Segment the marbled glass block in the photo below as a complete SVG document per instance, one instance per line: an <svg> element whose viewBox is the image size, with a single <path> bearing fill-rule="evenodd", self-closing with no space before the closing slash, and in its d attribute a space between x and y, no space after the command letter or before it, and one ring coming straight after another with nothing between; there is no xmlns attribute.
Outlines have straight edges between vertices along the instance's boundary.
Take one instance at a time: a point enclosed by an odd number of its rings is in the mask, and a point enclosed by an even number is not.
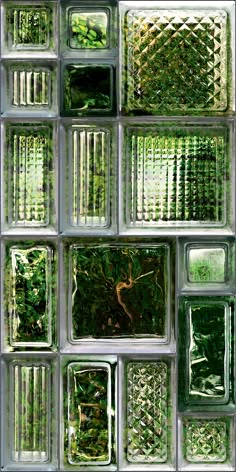
<svg viewBox="0 0 236 472"><path fill-rule="evenodd" d="M9 342L12 347L20 347L28 349L33 347L42 348L52 346L52 295L53 275L52 271L53 251L51 247L47 246L34 246L26 247L19 245L10 247L6 260L5 271L5 281L6 313L7 323L9 327Z"/></svg>
<svg viewBox="0 0 236 472"><path fill-rule="evenodd" d="M124 194L123 198L125 226L129 228L178 227L223 227L226 223L226 207L230 200L226 202L227 157L226 153L227 137L227 130L223 128L194 127L190 125L183 128L172 127L167 125L157 127L144 125L142 126L128 127L125 131L125 150L123 163L125 175L123 183Z"/></svg>
<svg viewBox="0 0 236 472"><path fill-rule="evenodd" d="M70 38L69 39L69 46L73 49L103 49L109 47L109 10L97 8L98 9L76 8L71 8L68 13L68 22Z"/></svg>
<svg viewBox="0 0 236 472"><path fill-rule="evenodd" d="M167 244L158 244L154 247L124 246L103 246L95 246L81 247L77 245L71 245L69 249L69 282L68 305L70 325L69 329L72 342L78 342L80 338L87 337L101 338L108 337L154 337L163 342L167 335L167 327L169 308L169 248Z"/></svg>
<svg viewBox="0 0 236 472"><path fill-rule="evenodd" d="M183 446L185 459L190 463L200 464L205 463L205 464L212 463L223 463L227 460L229 445L229 440L227 424L225 420L220 418L215 419L209 418L192 418L184 421L183 429L184 437L184 442Z"/></svg>
<svg viewBox="0 0 236 472"><path fill-rule="evenodd" d="M105 465L111 462L111 396L111 371L109 363L89 362L86 363L82 362L73 362L68 365L67 372L67 390L66 394L68 398L68 462L72 465Z"/></svg>
<svg viewBox="0 0 236 472"><path fill-rule="evenodd" d="M127 363L127 449L127 461L135 464L146 463L166 463L168 458L168 425L169 391L168 369L167 364L162 361L135 361Z"/></svg>
<svg viewBox="0 0 236 472"><path fill-rule="evenodd" d="M204 111L223 111L227 109L227 14L225 10L211 9L158 9L158 1L156 9L147 9L131 8L125 13L124 20L123 46L124 68L124 109L125 113L172 114L174 109L177 113L196 113Z"/></svg>
<svg viewBox="0 0 236 472"><path fill-rule="evenodd" d="M10 364L10 397L9 412L11 424L10 435L11 459L15 462L20 462L42 463L50 461L50 414L51 392L50 365L46 362L29 362L17 360Z"/></svg>
<svg viewBox="0 0 236 472"><path fill-rule="evenodd" d="M222 283L226 282L227 275L227 262L228 254L226 245L219 246L215 245L207 246L203 244L188 244L187 247L187 279L190 284L205 283L203 284L212 283Z"/></svg>

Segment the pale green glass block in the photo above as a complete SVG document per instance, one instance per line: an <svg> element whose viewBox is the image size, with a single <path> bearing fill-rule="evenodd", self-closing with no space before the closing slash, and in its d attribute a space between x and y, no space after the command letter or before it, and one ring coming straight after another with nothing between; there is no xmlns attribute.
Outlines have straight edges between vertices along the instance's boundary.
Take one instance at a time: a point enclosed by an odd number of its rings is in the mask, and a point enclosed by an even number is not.
<svg viewBox="0 0 236 472"><path fill-rule="evenodd" d="M227 259L227 246L217 247L207 247L199 244L195 245L187 245L187 276L188 282L193 283L223 283L226 281L227 273L226 267Z"/></svg>
<svg viewBox="0 0 236 472"><path fill-rule="evenodd" d="M128 363L127 368L127 461L135 464L148 463L166 463L168 459L168 396L168 391L169 387L168 380L168 371L167 364L163 362L145 361L134 361Z"/></svg>
<svg viewBox="0 0 236 472"><path fill-rule="evenodd" d="M208 463L223 463L227 460L229 445L229 439L226 421L219 419L212 419L208 418L202 419L197 418L197 419L192 418L184 421L183 427L184 429L184 443L183 445L185 458L188 462L197 464Z"/></svg>
<svg viewBox="0 0 236 472"><path fill-rule="evenodd" d="M69 10L69 19L68 19L70 35L69 44L72 49L103 49L109 46L109 9L101 10L103 9L92 9L89 11L85 8L81 8L79 9L73 9Z"/></svg>

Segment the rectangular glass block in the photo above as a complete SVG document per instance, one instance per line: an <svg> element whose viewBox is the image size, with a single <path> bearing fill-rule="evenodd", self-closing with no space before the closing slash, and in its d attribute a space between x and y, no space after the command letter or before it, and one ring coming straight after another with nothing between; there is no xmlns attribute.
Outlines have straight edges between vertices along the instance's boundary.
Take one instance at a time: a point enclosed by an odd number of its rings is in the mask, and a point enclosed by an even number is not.
<svg viewBox="0 0 236 472"><path fill-rule="evenodd" d="M229 185L228 181L227 130L222 127L207 127L188 125L181 128L166 124L157 126L143 124L139 126L128 126L125 130L125 151L123 161L123 168L125 175L123 182L123 199L125 227L130 228L174 228L209 228L224 227L227 223L227 206L230 202Z"/></svg>
<svg viewBox="0 0 236 472"><path fill-rule="evenodd" d="M77 344L81 338L123 338L127 337L135 339L146 337L153 337L160 342L165 342L168 336L168 325L170 301L169 296L170 285L169 276L170 265L169 256L169 246L165 244L158 244L154 246L137 246L109 245L81 247L73 243L69 248L69 282L68 299L69 321L69 339Z"/></svg>
<svg viewBox="0 0 236 472"><path fill-rule="evenodd" d="M127 435L126 439L127 455L127 461L132 464L151 463L166 463L168 459L169 440L168 423L168 419L170 406L169 401L169 388L168 367L166 363L162 361L132 361L127 364L126 377L127 375L127 402L126 421Z"/></svg>
<svg viewBox="0 0 236 472"><path fill-rule="evenodd" d="M51 392L50 365L45 362L31 362L15 361L10 364L10 394L11 400L9 405L10 409L11 428L10 433L11 461L18 462L44 463L50 460L50 412Z"/></svg>
<svg viewBox="0 0 236 472"><path fill-rule="evenodd" d="M34 244L29 247L18 244L9 248L6 258L4 277L5 281L5 304L7 323L9 331L9 343L11 347L28 349L34 347L43 348L52 346L53 318L53 304L52 300L54 283L53 280L53 247Z"/></svg>
<svg viewBox="0 0 236 472"><path fill-rule="evenodd" d="M71 362L67 368L67 389L66 394L68 398L68 462L72 465L108 465L111 461L111 452L112 448L111 443L112 436L111 419L111 369L109 364L104 362L81 362Z"/></svg>
<svg viewBox="0 0 236 472"><path fill-rule="evenodd" d="M50 124L38 124L28 123L26 124L10 124L7 126L6 141L6 156L5 160L6 174L5 188L6 198L5 205L6 223L10 228L31 227L39 227L44 228L49 226L52 217L51 212L51 204L50 200L54 178L52 174L52 130Z"/></svg>
<svg viewBox="0 0 236 472"><path fill-rule="evenodd" d="M187 3L192 8L172 8L166 9L159 6L159 2L154 3L152 8L142 4L134 5L134 2L121 2L124 6L122 26L123 72L124 79L123 88L123 100L124 112L128 114L173 114L173 110L180 114L226 111L229 105L227 94L230 77L228 52L229 48L228 39L228 13L222 8L213 8L209 9L193 7L191 2Z"/></svg>
<svg viewBox="0 0 236 472"><path fill-rule="evenodd" d="M70 49L106 49L109 45L109 9L79 7L81 8L70 8L68 11L69 42Z"/></svg>

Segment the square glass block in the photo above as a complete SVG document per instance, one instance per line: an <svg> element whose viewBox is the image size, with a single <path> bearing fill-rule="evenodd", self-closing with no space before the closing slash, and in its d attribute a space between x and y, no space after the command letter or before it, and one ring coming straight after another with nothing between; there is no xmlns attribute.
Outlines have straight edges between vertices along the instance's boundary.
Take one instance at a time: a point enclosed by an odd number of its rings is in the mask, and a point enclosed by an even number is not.
<svg viewBox="0 0 236 472"><path fill-rule="evenodd" d="M107 362L77 360L73 362L69 362L66 368L66 375L64 377L65 419L64 461L65 467L71 465L83 470L87 466L99 467L112 465L114 461L114 427L113 423L114 409L113 401L114 373L111 365Z"/></svg>
<svg viewBox="0 0 236 472"><path fill-rule="evenodd" d="M50 57L55 56L57 40L54 34L57 32L56 21L56 3L53 1L34 1L33 3L26 1L10 1L3 0L2 43L2 57L25 57L29 56L46 57Z"/></svg>
<svg viewBox="0 0 236 472"><path fill-rule="evenodd" d="M210 230L214 232L218 228L225 229L231 232L229 219L232 197L230 191L231 186L229 168L231 151L228 145L228 129L222 125L212 125L186 124L182 126L166 122L158 125L150 124L130 124L124 128L124 145L122 175L123 207L123 213L122 231L140 233L145 231L150 233L163 230L196 232Z"/></svg>
<svg viewBox="0 0 236 472"><path fill-rule="evenodd" d="M55 332L56 288L56 260L55 249L53 245L48 243L23 241L19 242L14 241L7 244L6 248L3 279L4 285L5 326L7 329L5 340L6 350L36 350L55 349Z"/></svg>
<svg viewBox="0 0 236 472"><path fill-rule="evenodd" d="M125 368L126 382L126 423L124 427L124 439L127 468L132 465L132 470L148 470L148 466L155 465L155 470L165 470L170 468L171 456L171 422L172 410L170 372L170 364L163 359L155 360L133 360L127 363Z"/></svg>
<svg viewBox="0 0 236 472"><path fill-rule="evenodd" d="M81 7L79 8L70 8L68 11L68 23L69 37L68 41L70 49L105 49L109 47L110 40L109 36L110 32L110 10L105 8L91 8Z"/></svg>
<svg viewBox="0 0 236 472"><path fill-rule="evenodd" d="M203 411L212 410L229 411L233 407L233 382L232 378L234 366L234 349L232 336L233 322L233 300L229 297L202 297L183 297L180 304L179 317L179 364L181 375L179 375L179 408L182 410Z"/></svg>
<svg viewBox="0 0 236 472"><path fill-rule="evenodd" d="M48 62L21 62L17 61L11 62L4 62L4 66L2 72L4 79L4 85L2 88L2 112L5 114L14 116L20 114L37 114L49 116L57 112L57 70L56 66L52 61Z"/></svg>
<svg viewBox="0 0 236 472"><path fill-rule="evenodd" d="M66 189L67 201L64 200L62 210L62 230L69 232L93 232L106 234L115 231L116 222L115 219L116 214L115 193L115 181L116 165L114 161L114 156L115 136L114 129L110 123L103 122L101 126L98 123L94 124L79 124L66 125L62 131L65 133L65 138L67 154L67 160L64 160L64 184Z"/></svg>
<svg viewBox="0 0 236 472"><path fill-rule="evenodd" d="M144 338L154 338L157 343L166 343L169 335L170 301L170 248L168 244L145 245L141 246L137 244L132 245L126 244L108 245L104 243L85 246L74 244L70 245L66 256L68 260L67 268L69 276L68 289L69 342L80 344L83 339L88 341L92 339L107 338L117 339L127 338L140 341Z"/></svg>
<svg viewBox="0 0 236 472"><path fill-rule="evenodd" d="M36 228L44 232L54 232L53 226L56 218L55 211L55 187L54 150L52 145L53 131L52 125L48 122L38 123L13 123L7 122L5 129L5 141L4 145L5 159L4 190L3 198L5 202L3 210L5 217L5 231L18 232L24 229L29 232Z"/></svg>
<svg viewBox="0 0 236 472"><path fill-rule="evenodd" d="M123 111L127 114L174 114L194 114L210 112L224 112L229 108L228 92L231 80L230 61L229 29L228 14L224 8L208 8L193 6L195 2L188 2L188 6L176 8L171 1L172 7L166 9L160 6L160 2L152 2L153 8L146 6L141 2L120 2L123 6L122 25L123 89Z"/></svg>
<svg viewBox="0 0 236 472"><path fill-rule="evenodd" d="M62 66L63 83L62 84L62 97L61 95L62 106L61 115L64 116L103 115L113 115L115 111L115 89L114 85L115 77L115 69L111 64L81 63L76 62L67 63Z"/></svg>

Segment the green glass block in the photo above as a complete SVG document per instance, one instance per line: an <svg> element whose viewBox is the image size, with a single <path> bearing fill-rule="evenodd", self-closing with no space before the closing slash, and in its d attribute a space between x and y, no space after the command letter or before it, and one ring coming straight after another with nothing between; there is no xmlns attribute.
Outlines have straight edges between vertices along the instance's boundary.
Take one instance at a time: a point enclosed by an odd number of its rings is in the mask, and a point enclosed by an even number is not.
<svg viewBox="0 0 236 472"><path fill-rule="evenodd" d="M143 361L134 361L128 363L127 368L127 461L133 463L163 463L167 462L168 456L168 412L169 404L168 393L169 385L167 364L165 362Z"/></svg>
<svg viewBox="0 0 236 472"><path fill-rule="evenodd" d="M152 336L162 339L167 336L167 322L169 306L169 247L165 244L154 247L122 246L80 247L76 245L69 246L69 313L71 336L72 341L78 340L82 337L137 337Z"/></svg>
<svg viewBox="0 0 236 472"><path fill-rule="evenodd" d="M64 108L62 114L67 115L80 115L106 113L111 114L114 106L113 91L113 76L114 74L113 67L109 65L87 65L67 64L64 70L64 96L63 100L64 104Z"/></svg>
<svg viewBox="0 0 236 472"><path fill-rule="evenodd" d="M198 244L194 245L189 244L187 247L187 278L189 283L222 283L226 282L227 274L227 246L212 246L207 247L203 244L204 245Z"/></svg>
<svg viewBox="0 0 236 472"><path fill-rule="evenodd" d="M128 113L147 113L152 114L173 113L173 109L178 113L199 113L203 111L223 111L227 109L227 12L222 10L155 9L131 9L124 14L123 52L124 56L124 79L125 83L124 98L124 110Z"/></svg>
<svg viewBox="0 0 236 472"><path fill-rule="evenodd" d="M69 13L69 29L70 35L69 44L71 48L78 49L103 49L108 47L109 43L109 10L104 10L96 9L88 11L87 9L72 9Z"/></svg>
<svg viewBox="0 0 236 472"><path fill-rule="evenodd" d="M111 371L109 363L83 362L74 362L69 364L67 369L68 381L66 394L68 398L68 462L73 465L105 465L111 463Z"/></svg>
<svg viewBox="0 0 236 472"><path fill-rule="evenodd" d="M228 457L229 441L229 437L227 423L225 419L197 418L192 418L184 421L184 455L186 460L191 463L206 463L204 464L213 463L224 463Z"/></svg>
<svg viewBox="0 0 236 472"><path fill-rule="evenodd" d="M44 50L49 48L52 32L52 12L50 8L38 4L34 6L24 4L21 6L18 2L13 6L7 7L6 14L8 33L8 46L10 49L27 50Z"/></svg>

